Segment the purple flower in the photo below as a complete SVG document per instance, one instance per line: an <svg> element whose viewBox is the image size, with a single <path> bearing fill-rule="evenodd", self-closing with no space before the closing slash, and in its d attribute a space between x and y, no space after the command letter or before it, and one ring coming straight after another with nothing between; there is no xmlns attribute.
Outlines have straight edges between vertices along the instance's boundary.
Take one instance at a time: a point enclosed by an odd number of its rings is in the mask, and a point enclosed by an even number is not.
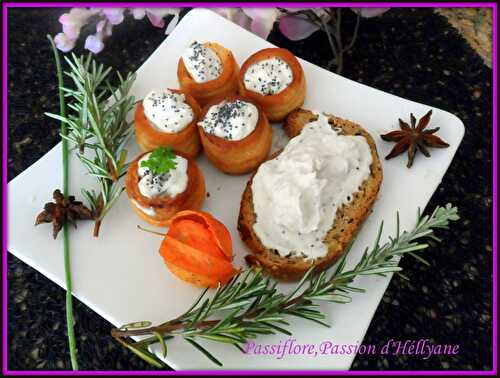
<svg viewBox="0 0 500 378"><path fill-rule="evenodd" d="M108 37L112 35L112 31L113 25L107 20L101 20L97 23L96 28L96 32L106 37Z"/></svg>
<svg viewBox="0 0 500 378"><path fill-rule="evenodd" d="M289 39L295 41L304 39L310 36L311 34L320 29L319 23L311 21L305 14L293 14L299 11L309 11L315 14L320 19L328 23L330 20L330 14L323 8L284 8L291 13L281 17L279 21L279 28L282 34L286 36Z"/></svg>
<svg viewBox="0 0 500 378"><path fill-rule="evenodd" d="M138 20L143 19L147 15L148 18L153 26L160 28L165 27L164 17L168 15L173 15L174 16L167 26L165 34L170 34L178 23L179 19L180 12L180 8L130 8L130 12L134 18L134 19Z"/></svg>
<svg viewBox="0 0 500 378"><path fill-rule="evenodd" d="M268 37L276 21L280 22L279 27L283 34L292 40L297 40L305 38L320 28L314 22L310 22L304 15L288 15L283 13L276 8L211 8L212 10L233 22L254 33L265 39ZM317 16L328 21L329 17L328 13L322 8L283 8L289 12L293 13L306 10L314 12Z"/></svg>
<svg viewBox="0 0 500 378"><path fill-rule="evenodd" d="M166 28L166 34L171 33L179 21L180 8L76 8L72 8L69 13L66 13L60 16L59 21L62 25L63 33L59 33L55 38L56 45L62 52L67 52L74 48L76 41L80 34L81 28L91 20L96 20L96 34L87 37L85 43L85 48L97 54L104 48L104 40L111 35L113 26L122 23L126 15L126 11L136 19L143 19L146 15L153 26L162 28L165 27L165 22L164 17L168 15L173 16Z"/></svg>
<svg viewBox="0 0 500 378"><path fill-rule="evenodd" d="M85 8L72 8L69 13L66 13L60 16L59 21L63 26L63 31L67 37L73 39L77 39L79 35L82 26L86 24L88 20L92 15L91 11Z"/></svg>
<svg viewBox="0 0 500 378"><path fill-rule="evenodd" d="M252 19L243 12L241 8L211 8L212 11L214 11L225 18L239 25L247 30L251 30Z"/></svg>
<svg viewBox="0 0 500 378"><path fill-rule="evenodd" d="M146 13L146 8L133 8L130 10L134 18L134 19L139 20L144 18Z"/></svg>
<svg viewBox="0 0 500 378"><path fill-rule="evenodd" d="M275 22L281 14L276 8L210 8L214 11L222 16L261 37L266 39L271 31Z"/></svg>
<svg viewBox="0 0 500 378"><path fill-rule="evenodd" d="M279 29L284 36L293 41L301 40L306 38L316 31L320 29L318 25L308 20L305 16L299 15L287 15L280 18L279 25Z"/></svg>
<svg viewBox="0 0 500 378"><path fill-rule="evenodd" d="M86 39L84 48L96 54L97 54L103 50L104 46L104 45L101 34L98 33L94 35L89 35Z"/></svg>
<svg viewBox="0 0 500 378"><path fill-rule="evenodd" d="M180 12L180 8L145 8L145 14L148 18L152 25L156 27L161 28L165 27L165 22L164 17L168 15L172 15L174 16L167 26L165 34L168 34L174 29L178 22ZM137 12L137 16L142 15L142 10L141 12Z"/></svg>
<svg viewBox="0 0 500 378"><path fill-rule="evenodd" d="M58 49L64 52L67 52L73 49L75 45L76 39L69 38L65 33L59 33L54 37L54 41Z"/></svg>
<svg viewBox="0 0 500 378"><path fill-rule="evenodd" d="M63 32L56 35L55 40L57 47L64 52L70 51L74 46L80 34L81 28L89 22L95 20L96 34L86 37L85 48L95 53L102 51L105 39L111 36L113 26L122 23L127 14L132 15L134 19L139 20L147 16L152 25L159 28L166 27L165 33L170 34L179 22L181 8L72 8L69 12L60 16L59 21L62 25ZM296 13L300 11L310 11L327 23L331 20L327 8L284 8L286 12L273 8L233 8L211 8L217 13L265 39L268 37L276 22L278 21L280 31L291 40L300 40L306 38L321 28L316 19L311 21L306 15ZM386 12L389 8L350 8L362 17L374 17ZM165 16L173 16L166 25Z"/></svg>
<svg viewBox="0 0 500 378"><path fill-rule="evenodd" d="M374 8L376 7L370 8L363 8L359 7L361 8L351 8L354 12L365 18L370 18L375 17L381 15L390 9L391 8Z"/></svg>
<svg viewBox="0 0 500 378"><path fill-rule="evenodd" d="M117 25L123 22L124 18L124 8L105 8L101 11L106 17L109 22L113 25Z"/></svg>
<svg viewBox="0 0 500 378"><path fill-rule="evenodd" d="M280 16L280 12L275 8L242 8L242 10L246 15L252 19L250 26L250 30L254 33L258 35L266 40L272 30L275 22L278 18Z"/></svg>

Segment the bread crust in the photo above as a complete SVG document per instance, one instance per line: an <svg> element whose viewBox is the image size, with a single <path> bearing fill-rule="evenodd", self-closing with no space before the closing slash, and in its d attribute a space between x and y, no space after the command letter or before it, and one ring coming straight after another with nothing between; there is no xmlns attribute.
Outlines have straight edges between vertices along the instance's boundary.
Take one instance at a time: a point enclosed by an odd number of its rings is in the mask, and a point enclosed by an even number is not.
<svg viewBox="0 0 500 378"><path fill-rule="evenodd" d="M202 83L197 83L190 75L181 57L178 62L177 76L181 89L194 97L201 107L205 106L209 102L215 99L220 99L237 94L238 90L238 83L239 67L231 51L220 45L214 42L207 42L202 45L211 49L217 54L221 61L223 70L220 76L215 79Z"/></svg>
<svg viewBox="0 0 500 378"><path fill-rule="evenodd" d="M285 49L281 48L266 48L255 53L248 58L242 65L239 76L239 90L241 94L253 100L258 103L266 114L270 122L276 122L284 120L289 113L303 105L306 91L306 85L305 76L302 67L297 59L292 53ZM281 58L290 66L293 75L293 79L289 86L279 93L274 95L265 95L246 89L244 82L244 76L248 68L259 61L275 57Z"/></svg>
<svg viewBox="0 0 500 378"><path fill-rule="evenodd" d="M242 96L237 95L226 98L226 100L231 101L240 100L251 103L257 107L259 115L255 129L249 135L242 139L237 141L227 140L217 136L206 133L202 127L198 126L200 137L205 153L210 161L220 170L226 174L235 175L245 174L254 171L261 163L267 159L272 145L272 129L268 121L266 116L259 106L254 101ZM211 106L219 103L219 100L214 100L204 107L200 117L200 121L204 118Z"/></svg>
<svg viewBox="0 0 500 378"><path fill-rule="evenodd" d="M363 183L359 191L353 195L354 199L348 204L344 205L337 210L335 221L324 240L328 247L328 252L326 256L314 260L306 260L300 257L285 258L264 246L254 231L253 226L256 222L256 217L253 206L252 187L253 176L248 182L242 196L238 221L238 231L243 242L249 247L251 253L245 257L248 265L261 267L268 274L279 280L286 281L294 281L300 279L313 264L320 271L325 270L336 262L354 238L365 220L370 213L378 194L383 177L382 169L374 141L370 134L359 125L328 114L329 123L343 135L361 135L366 139L372 154L371 174ZM296 109L287 117L284 127L286 133L290 138L298 135L306 124L317 119L317 115L308 110ZM277 157L276 153L272 158Z"/></svg>
<svg viewBox="0 0 500 378"><path fill-rule="evenodd" d="M142 151L149 151L161 146L170 146L176 152L181 153L190 158L195 158L199 153L201 149L201 144L197 128L197 122L201 112L201 108L193 97L187 93L176 89L168 89L173 92L180 94L184 94L186 102L191 108L193 112L193 118L192 122L179 132L173 133L162 132L156 129L145 116L142 101L137 105L134 118L134 124L136 139Z"/></svg>
<svg viewBox="0 0 500 378"><path fill-rule="evenodd" d="M148 152L145 152L137 157L129 166L125 179L125 186L132 208L142 219L151 224L160 227L168 226L171 218L178 212L184 210L199 210L203 204L206 197L206 191L204 179L202 172L194 160L182 154L177 154L184 157L188 160L187 174L188 176L188 183L185 191L173 197L162 196L151 198L144 196L140 191L138 185L139 177L137 172L139 159ZM132 200L136 201L139 205L145 208L152 208L155 212L154 216L144 213Z"/></svg>

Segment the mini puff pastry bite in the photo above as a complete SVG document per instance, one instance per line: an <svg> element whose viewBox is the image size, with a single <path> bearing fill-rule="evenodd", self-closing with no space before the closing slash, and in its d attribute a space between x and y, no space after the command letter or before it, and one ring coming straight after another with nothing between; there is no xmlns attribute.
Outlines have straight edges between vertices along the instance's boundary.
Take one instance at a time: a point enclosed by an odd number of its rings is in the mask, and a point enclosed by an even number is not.
<svg viewBox="0 0 500 378"><path fill-rule="evenodd" d="M143 151L149 151L161 146L170 146L177 152L181 153L188 157L195 158L200 151L201 147L196 124L201 111L200 107L194 98L181 90L169 89L151 91L138 105L135 112L134 122L136 139L139 145Z"/></svg>
<svg viewBox="0 0 500 378"><path fill-rule="evenodd" d="M298 60L292 53L285 49L279 48L266 48L255 53L248 58L244 63L241 68L239 76L239 90L240 94L253 100L262 108L271 122L282 121L292 111L302 106L305 98L306 84L303 70Z"/></svg>
<svg viewBox="0 0 500 378"><path fill-rule="evenodd" d="M272 140L272 129L265 114L255 102L242 96L232 96L220 101L214 101L206 105L203 110L198 124L201 140L205 153L211 162L220 170L226 173L235 175L248 173L256 169L267 157L271 148Z"/></svg>
<svg viewBox="0 0 500 378"><path fill-rule="evenodd" d="M157 153L167 150L160 147L159 149L141 154L130 165L125 178L125 187L133 209L142 219L153 225L163 227L168 225L171 218L178 212L184 210L196 210L200 209L204 201L206 194L204 178L201 171L193 159L187 157L169 150L166 152L172 155L170 159L171 169L163 173L156 173L147 163L153 161L161 163L162 155Z"/></svg>
<svg viewBox="0 0 500 378"><path fill-rule="evenodd" d="M179 84L182 90L194 97L198 102L202 106L215 99L220 99L228 96L235 95L238 91L238 81L239 67L231 51L220 45L214 42L208 42L201 44L195 41L185 50L181 58L179 59L177 73Z"/></svg>

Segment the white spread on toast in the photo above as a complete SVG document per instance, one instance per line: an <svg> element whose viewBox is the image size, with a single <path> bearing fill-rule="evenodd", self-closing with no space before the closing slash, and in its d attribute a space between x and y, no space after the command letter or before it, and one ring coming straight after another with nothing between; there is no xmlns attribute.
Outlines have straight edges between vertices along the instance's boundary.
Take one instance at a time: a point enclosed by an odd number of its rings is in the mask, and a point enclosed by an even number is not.
<svg viewBox="0 0 500 378"><path fill-rule="evenodd" d="M253 227L260 240L267 248L276 250L283 257L301 257L305 259L316 259L327 255L328 247L323 241L335 221L337 209L352 201L354 193L358 191L363 182L369 177L372 157L370 148L364 136L341 135L331 127L326 116L317 112L318 120L306 124L299 135L291 139L284 149L277 157L262 164L258 169L253 179L252 187L253 203L256 216L256 222Z"/></svg>
<svg viewBox="0 0 500 378"><path fill-rule="evenodd" d="M204 46L198 42L194 41L184 52L182 56L183 63L193 80L198 83L204 83L218 78L223 72L222 62L216 52L209 48Z"/></svg>
<svg viewBox="0 0 500 378"><path fill-rule="evenodd" d="M265 95L274 95L279 93L288 87L293 80L293 74L289 65L282 59L277 57L276 57L262 60L250 66L246 71L244 77L244 84L246 89Z"/></svg>
<svg viewBox="0 0 500 378"><path fill-rule="evenodd" d="M188 176L187 172L188 160L180 156L176 156L175 161L176 167L163 174L154 175L148 167L141 167L141 163L149 158L151 153L147 153L139 160L137 172L140 179L138 183L139 190L143 196L150 198L161 196L173 197L185 191L188 183Z"/></svg>
<svg viewBox="0 0 500 378"><path fill-rule="evenodd" d="M225 100L218 104L210 107L205 116L198 124L203 128L205 132L227 140L236 141L243 139L253 132L256 127L259 117L258 108L251 103L237 99L234 101L229 101Z"/></svg>
<svg viewBox="0 0 500 378"><path fill-rule="evenodd" d="M181 131L193 121L194 115L192 108L186 103L184 94L175 93L167 89L160 91L151 91L143 100L144 113L146 117L157 130L168 133L176 133Z"/></svg>

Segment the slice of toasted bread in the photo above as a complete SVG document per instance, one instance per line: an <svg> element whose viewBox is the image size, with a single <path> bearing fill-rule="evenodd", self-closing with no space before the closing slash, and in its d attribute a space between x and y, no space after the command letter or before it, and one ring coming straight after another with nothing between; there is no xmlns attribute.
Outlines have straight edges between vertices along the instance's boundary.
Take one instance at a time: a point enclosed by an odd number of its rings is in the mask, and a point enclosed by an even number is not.
<svg viewBox="0 0 500 378"><path fill-rule="evenodd" d="M349 121L328 114L330 125L343 135L362 135L366 140L370 148L372 156L371 172L369 177L364 181L359 191L354 194L351 202L337 209L336 217L324 240L328 247L328 252L326 256L313 260L307 260L299 256L289 257L281 257L277 251L266 248L259 239L255 232L253 227L256 222L256 215L254 211L252 193L252 184L253 176L249 181L242 196L238 224L238 228L241 238L251 250L251 254L246 256L246 260L249 265L262 267L268 274L280 280L287 281L299 280L309 268L314 264L318 270L323 270L329 267L341 256L348 245L352 241L366 218L369 214L376 199L383 177L382 167L378 156L375 143L370 134L359 125ZM307 123L317 120L318 116L309 110L299 109L289 114L283 127L289 137L296 137ZM276 157L279 153L272 157Z"/></svg>

